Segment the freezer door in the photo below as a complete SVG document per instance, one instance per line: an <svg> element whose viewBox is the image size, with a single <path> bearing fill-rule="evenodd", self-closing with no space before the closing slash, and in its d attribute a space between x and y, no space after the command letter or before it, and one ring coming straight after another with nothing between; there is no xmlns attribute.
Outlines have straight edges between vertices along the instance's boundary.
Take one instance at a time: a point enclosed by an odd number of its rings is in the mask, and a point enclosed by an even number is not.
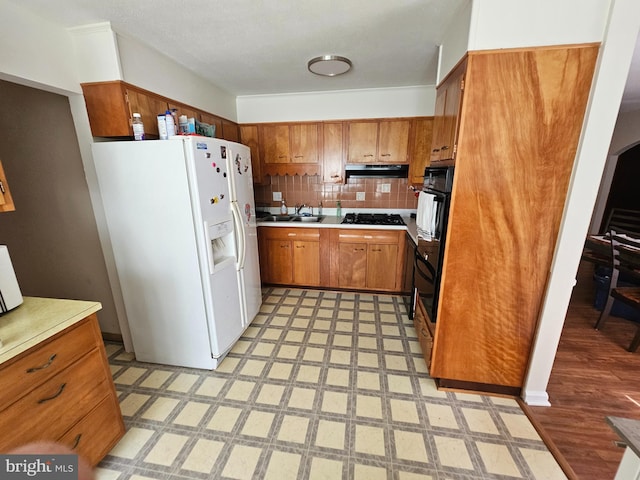
<svg viewBox="0 0 640 480"><path fill-rule="evenodd" d="M238 273L233 263L229 263L223 268L210 277L210 293L213 300L212 305L213 313L209 327L213 357L217 359L227 353L244 331L244 324L241 312Z"/></svg>

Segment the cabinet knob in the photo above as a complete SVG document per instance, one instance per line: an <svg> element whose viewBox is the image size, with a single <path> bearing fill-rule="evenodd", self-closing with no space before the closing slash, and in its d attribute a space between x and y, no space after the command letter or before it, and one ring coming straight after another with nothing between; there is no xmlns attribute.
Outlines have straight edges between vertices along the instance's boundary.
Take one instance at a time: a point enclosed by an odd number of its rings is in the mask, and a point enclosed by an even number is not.
<svg viewBox="0 0 640 480"><path fill-rule="evenodd" d="M390 157L391 155L390 153L386 153L381 155L383 157Z"/></svg>
<svg viewBox="0 0 640 480"><path fill-rule="evenodd" d="M441 150L445 150L449 149L449 146L445 145L441 147Z"/></svg>

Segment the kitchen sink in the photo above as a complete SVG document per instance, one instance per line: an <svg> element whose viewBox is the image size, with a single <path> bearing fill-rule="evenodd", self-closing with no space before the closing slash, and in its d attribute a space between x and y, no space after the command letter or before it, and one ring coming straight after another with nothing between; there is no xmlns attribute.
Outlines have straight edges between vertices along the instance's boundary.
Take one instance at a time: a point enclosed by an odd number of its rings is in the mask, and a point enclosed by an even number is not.
<svg viewBox="0 0 640 480"><path fill-rule="evenodd" d="M287 222L291 221L294 217L286 215L269 215L271 216L262 217L258 219L258 221L265 222Z"/></svg>
<svg viewBox="0 0 640 480"><path fill-rule="evenodd" d="M322 221L325 217L324 215L314 216L299 215L294 216L286 215L270 215L264 217L258 218L258 221L263 222L292 222L317 223Z"/></svg>
<svg viewBox="0 0 640 480"><path fill-rule="evenodd" d="M324 216L294 216L293 218L292 216L292 221L301 222L316 222L314 223L320 222L326 217Z"/></svg>

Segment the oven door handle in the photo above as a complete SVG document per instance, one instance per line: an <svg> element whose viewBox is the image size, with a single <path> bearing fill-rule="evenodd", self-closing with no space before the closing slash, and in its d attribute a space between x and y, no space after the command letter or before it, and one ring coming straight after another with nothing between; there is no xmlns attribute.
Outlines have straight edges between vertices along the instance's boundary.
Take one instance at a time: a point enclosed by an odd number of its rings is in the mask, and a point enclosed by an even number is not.
<svg viewBox="0 0 640 480"><path fill-rule="evenodd" d="M416 272L425 280L433 285L436 273L432 265L419 254L417 250L416 251L414 262L414 272ZM421 267L421 263L428 272L429 273L425 272Z"/></svg>

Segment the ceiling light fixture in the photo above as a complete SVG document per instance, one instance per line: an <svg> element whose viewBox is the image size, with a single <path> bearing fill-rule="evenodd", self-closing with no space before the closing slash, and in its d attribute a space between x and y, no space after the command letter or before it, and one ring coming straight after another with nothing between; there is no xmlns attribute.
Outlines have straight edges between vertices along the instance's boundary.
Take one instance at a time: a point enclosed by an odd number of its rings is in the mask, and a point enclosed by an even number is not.
<svg viewBox="0 0 640 480"><path fill-rule="evenodd" d="M352 65L351 61L348 58L334 55L325 55L323 56L316 57L308 61L308 67L309 71L317 75L330 76L330 77L340 75L346 73L351 69Z"/></svg>

